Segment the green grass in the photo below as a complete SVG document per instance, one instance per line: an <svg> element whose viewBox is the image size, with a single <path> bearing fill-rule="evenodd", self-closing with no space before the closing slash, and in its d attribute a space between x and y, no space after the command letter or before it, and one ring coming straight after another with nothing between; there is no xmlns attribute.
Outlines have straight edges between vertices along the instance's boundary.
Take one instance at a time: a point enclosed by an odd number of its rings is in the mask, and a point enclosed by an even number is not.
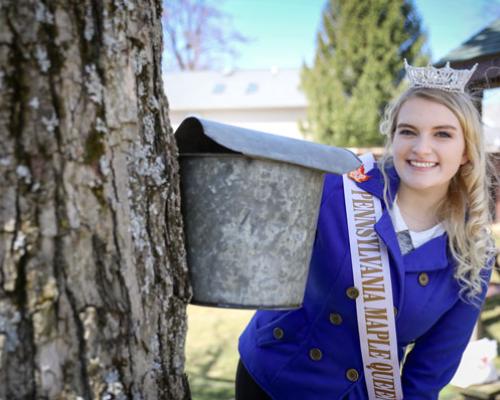
<svg viewBox="0 0 500 400"><path fill-rule="evenodd" d="M186 368L190 384L193 400L225 400L234 399L234 379L238 358L237 342L240 334L255 311L227 309L206 307L188 306L188 327L186 355Z"/></svg>

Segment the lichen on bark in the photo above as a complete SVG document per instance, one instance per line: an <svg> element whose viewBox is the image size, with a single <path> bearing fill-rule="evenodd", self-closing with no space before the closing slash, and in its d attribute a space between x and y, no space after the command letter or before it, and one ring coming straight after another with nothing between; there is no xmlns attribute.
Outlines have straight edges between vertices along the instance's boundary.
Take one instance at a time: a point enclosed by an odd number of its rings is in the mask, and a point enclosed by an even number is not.
<svg viewBox="0 0 500 400"><path fill-rule="evenodd" d="M92 399L96 398L151 399L189 399L189 390L184 372L185 308L190 296L185 259L178 179L177 151L168 117L168 105L161 83L161 0L152 0L139 3L122 0L45 1L11 0L0 5L0 398Z"/></svg>

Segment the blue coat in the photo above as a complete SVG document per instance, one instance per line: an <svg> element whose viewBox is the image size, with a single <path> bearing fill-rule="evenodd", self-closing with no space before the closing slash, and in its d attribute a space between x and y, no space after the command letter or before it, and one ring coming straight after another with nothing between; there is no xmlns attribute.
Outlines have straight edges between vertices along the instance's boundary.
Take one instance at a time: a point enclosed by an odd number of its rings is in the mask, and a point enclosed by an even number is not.
<svg viewBox="0 0 500 400"><path fill-rule="evenodd" d="M367 399L358 334L355 304L352 294L353 281L342 180L341 176L327 175L325 179L317 230L303 306L293 311L258 310L239 339L239 350L242 362L258 384L275 400ZM387 247L390 260L399 354L402 361L407 346L412 344L413 348L406 357L402 370L402 383L405 400L437 399L439 392L452 378L467 344L479 314L479 308L459 299L459 286L453 276L454 262L448 250L446 234L431 240L406 255L401 254L390 216L384 206L383 216L375 224L376 231ZM380 171L375 167L369 174L371 179L357 185L382 200L383 182ZM400 181L394 170L389 170L391 192L396 193ZM480 299L485 298L486 286Z"/></svg>

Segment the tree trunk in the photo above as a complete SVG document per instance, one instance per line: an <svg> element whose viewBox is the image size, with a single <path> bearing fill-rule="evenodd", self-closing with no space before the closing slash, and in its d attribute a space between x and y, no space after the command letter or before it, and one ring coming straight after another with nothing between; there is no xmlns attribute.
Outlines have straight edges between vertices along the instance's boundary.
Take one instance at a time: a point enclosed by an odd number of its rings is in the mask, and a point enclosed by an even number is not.
<svg viewBox="0 0 500 400"><path fill-rule="evenodd" d="M175 144L167 114L168 104L163 92L161 73L162 33L161 25L161 0L1 0L0 8L0 399L184 399L190 396L184 373L185 309L190 295L185 260Z"/></svg>

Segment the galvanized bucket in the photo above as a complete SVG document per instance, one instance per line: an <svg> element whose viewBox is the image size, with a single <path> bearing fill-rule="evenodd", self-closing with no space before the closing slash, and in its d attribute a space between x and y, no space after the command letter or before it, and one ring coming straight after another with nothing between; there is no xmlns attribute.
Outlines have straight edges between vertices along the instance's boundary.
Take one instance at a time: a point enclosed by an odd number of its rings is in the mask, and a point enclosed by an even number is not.
<svg viewBox="0 0 500 400"><path fill-rule="evenodd" d="M302 305L322 189L323 171L342 173L359 167L359 160L351 153L345 150L248 130L191 117L185 120L176 132L180 153L182 208L186 234L187 258L193 292L192 304L241 308L296 308ZM329 164L321 168L319 164L326 158Z"/></svg>

